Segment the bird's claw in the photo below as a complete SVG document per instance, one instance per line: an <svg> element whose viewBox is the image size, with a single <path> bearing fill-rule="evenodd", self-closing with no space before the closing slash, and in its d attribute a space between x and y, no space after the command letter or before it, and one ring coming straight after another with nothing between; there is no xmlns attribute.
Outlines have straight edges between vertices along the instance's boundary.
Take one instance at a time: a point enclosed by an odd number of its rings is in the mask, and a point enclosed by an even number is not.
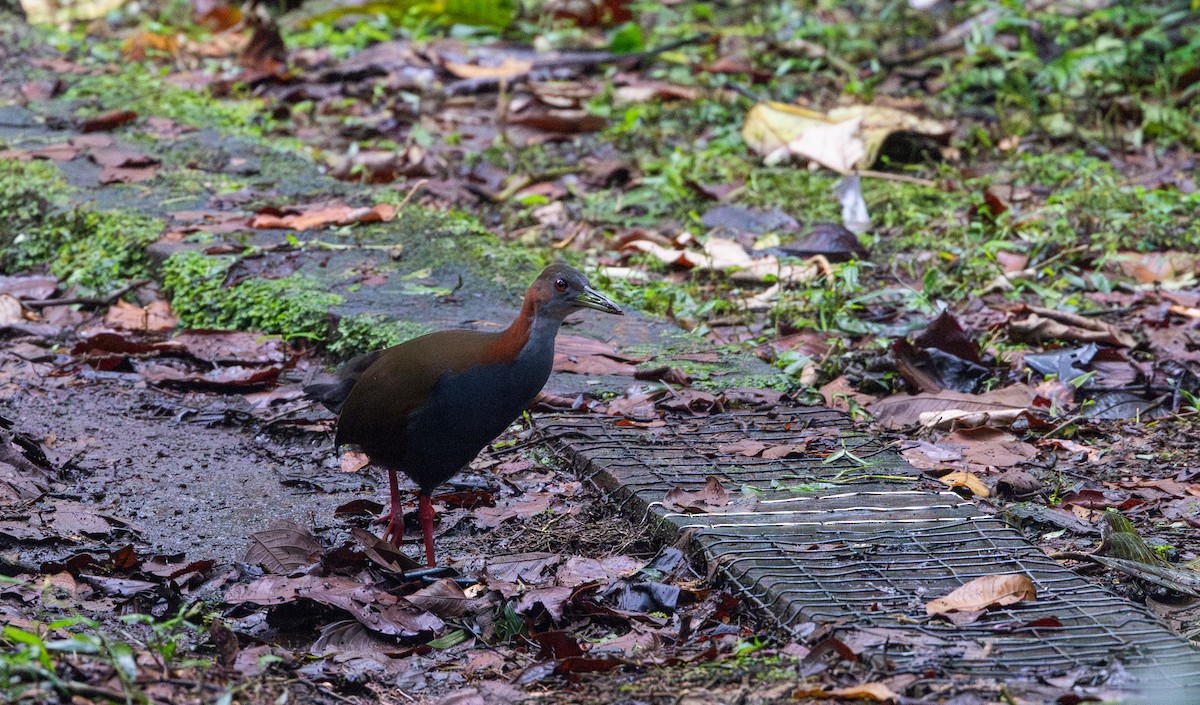
<svg viewBox="0 0 1200 705"><path fill-rule="evenodd" d="M379 518L378 523L382 523L387 522L387 526L382 535L382 539L399 549L402 542L404 521L402 513L397 512L393 512Z"/></svg>

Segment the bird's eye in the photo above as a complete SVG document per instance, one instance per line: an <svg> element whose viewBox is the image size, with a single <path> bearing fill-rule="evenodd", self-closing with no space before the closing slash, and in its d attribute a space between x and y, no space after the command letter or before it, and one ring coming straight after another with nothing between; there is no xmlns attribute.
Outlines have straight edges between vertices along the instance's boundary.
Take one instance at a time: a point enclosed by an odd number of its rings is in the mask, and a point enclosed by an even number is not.
<svg viewBox="0 0 1200 705"><path fill-rule="evenodd" d="M558 278L554 284L555 289L559 292L565 292L568 288L568 284L564 278Z"/></svg>

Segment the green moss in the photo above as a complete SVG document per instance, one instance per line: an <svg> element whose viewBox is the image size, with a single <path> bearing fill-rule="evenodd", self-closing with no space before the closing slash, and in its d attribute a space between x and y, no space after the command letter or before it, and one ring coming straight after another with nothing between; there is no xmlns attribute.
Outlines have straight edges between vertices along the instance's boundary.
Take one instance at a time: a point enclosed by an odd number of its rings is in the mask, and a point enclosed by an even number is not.
<svg viewBox="0 0 1200 705"><path fill-rule="evenodd" d="M147 277L150 273L150 264L145 248L157 239L166 227L163 221L142 214L113 211L90 211L78 209L68 212L42 229L43 236L58 246L48 264L49 270L66 285L75 287L78 292L85 295L104 293L114 290L131 280Z"/></svg>
<svg viewBox="0 0 1200 705"><path fill-rule="evenodd" d="M234 258L207 256L197 252L183 252L171 256L163 265L163 286L171 298L172 308L182 322L190 327L257 331L324 342L329 340L333 331L329 310L343 301L341 296L329 292L327 287L315 279L297 274L278 279L248 279L232 287L222 287L222 281Z"/></svg>
<svg viewBox="0 0 1200 705"><path fill-rule="evenodd" d="M381 315L363 314L343 318L339 320L328 349L332 353L340 357L350 357L356 354L390 347L432 331L427 325L411 321L393 320Z"/></svg>
<svg viewBox="0 0 1200 705"><path fill-rule="evenodd" d="M88 99L92 113L115 109L130 109L143 116L161 116L192 126L221 128L226 131L257 135L270 122L260 100L217 100L208 95L188 90L164 80L166 69L139 63L117 62L120 72L83 75L76 78L63 97L68 100Z"/></svg>
<svg viewBox="0 0 1200 705"><path fill-rule="evenodd" d="M68 190L55 167L49 163L0 161L0 219L4 224L0 234L0 271L13 272L44 267L83 296L103 294L116 289L131 280L148 276L150 266L144 249L160 235L165 225L161 220L140 214L117 211L96 211L81 207L66 210L61 205Z"/></svg>
<svg viewBox="0 0 1200 705"><path fill-rule="evenodd" d="M36 251L36 234L47 214L61 206L61 196L68 188L53 163L45 161L22 162L14 160L0 159L0 246L5 250L0 265L6 271L13 271L28 263L12 248L19 244L23 250Z"/></svg>

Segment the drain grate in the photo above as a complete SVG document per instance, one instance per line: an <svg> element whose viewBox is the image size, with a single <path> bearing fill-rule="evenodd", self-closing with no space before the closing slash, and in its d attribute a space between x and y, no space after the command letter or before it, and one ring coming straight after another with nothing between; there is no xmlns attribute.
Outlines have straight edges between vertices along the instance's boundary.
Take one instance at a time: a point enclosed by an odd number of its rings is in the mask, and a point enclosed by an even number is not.
<svg viewBox="0 0 1200 705"><path fill-rule="evenodd" d="M767 413L737 412L699 419L683 419L659 428L622 427L611 417L553 416L540 419L547 438L576 463L576 469L635 511L645 511L668 541L691 529L693 545L741 594L769 612L786 628L797 629L810 622L839 626L873 658L892 670L1001 677L1053 676L1083 668L1099 683L1119 664L1145 680L1200 688L1200 652L1165 627L1150 612L1091 583L1044 555L1018 532L952 492L921 490L920 474L875 438L853 432L847 416L827 409L783 409ZM1038 600L992 610L974 624L959 627L925 615L924 604L979 576L1021 572L1037 587ZM759 500L750 508L735 501L713 514L675 514L660 504L670 488L700 489L711 474L734 493L741 487ZM765 444L773 460L749 454Z"/></svg>

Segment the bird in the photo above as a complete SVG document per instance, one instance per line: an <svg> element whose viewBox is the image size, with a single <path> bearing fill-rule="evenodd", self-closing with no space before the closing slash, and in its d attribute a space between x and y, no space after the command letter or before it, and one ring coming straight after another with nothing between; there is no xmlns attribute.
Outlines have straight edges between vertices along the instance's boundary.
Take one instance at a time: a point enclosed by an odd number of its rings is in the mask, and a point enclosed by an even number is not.
<svg viewBox="0 0 1200 705"><path fill-rule="evenodd" d="M587 276L566 264L556 263L545 268L529 288L515 320L503 331L444 330L417 337L384 350L368 353L347 363L333 383L308 385L305 392L337 414L335 446L357 445L370 461L388 472L391 504L383 538L399 548L404 533L397 472L402 472L418 485L418 514L428 566L435 567L432 492L471 462L481 450L518 418L542 389L552 371L555 338L565 317L584 308L623 316L622 308L590 286Z"/></svg>

